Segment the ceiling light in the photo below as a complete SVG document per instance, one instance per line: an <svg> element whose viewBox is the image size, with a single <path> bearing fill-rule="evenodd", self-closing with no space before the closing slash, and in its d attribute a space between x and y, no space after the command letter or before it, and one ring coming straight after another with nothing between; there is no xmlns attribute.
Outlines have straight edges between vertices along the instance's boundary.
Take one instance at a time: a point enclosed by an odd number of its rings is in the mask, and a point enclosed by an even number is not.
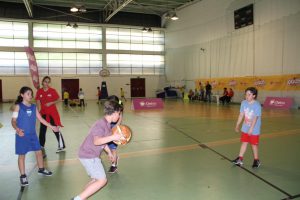
<svg viewBox="0 0 300 200"><path fill-rule="evenodd" d="M174 21L179 19L177 15L176 14L175 12L174 14L171 18L173 21L174 19Z"/></svg>
<svg viewBox="0 0 300 200"><path fill-rule="evenodd" d="M86 6L81 6L78 11L80 12L84 12L83 13L87 11L85 7Z"/></svg>
<svg viewBox="0 0 300 200"><path fill-rule="evenodd" d="M144 27L143 26L142 32L146 33L147 31L148 30Z"/></svg>
<svg viewBox="0 0 300 200"><path fill-rule="evenodd" d="M72 7L71 7L70 11L73 12L78 12L78 8L74 6Z"/></svg>

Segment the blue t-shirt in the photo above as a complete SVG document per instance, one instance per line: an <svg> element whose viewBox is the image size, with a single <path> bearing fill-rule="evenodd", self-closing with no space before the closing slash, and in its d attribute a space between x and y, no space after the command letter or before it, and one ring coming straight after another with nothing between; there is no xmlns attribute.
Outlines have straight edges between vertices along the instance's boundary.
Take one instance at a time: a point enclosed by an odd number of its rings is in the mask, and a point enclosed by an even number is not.
<svg viewBox="0 0 300 200"><path fill-rule="evenodd" d="M243 100L241 104L240 111L242 113L244 113L244 120L243 125L241 131L245 133L249 133L248 132L255 117L257 116L258 118L254 126L252 135L258 135L260 134L261 122L261 106L259 102L258 101L254 101L251 105L247 100Z"/></svg>

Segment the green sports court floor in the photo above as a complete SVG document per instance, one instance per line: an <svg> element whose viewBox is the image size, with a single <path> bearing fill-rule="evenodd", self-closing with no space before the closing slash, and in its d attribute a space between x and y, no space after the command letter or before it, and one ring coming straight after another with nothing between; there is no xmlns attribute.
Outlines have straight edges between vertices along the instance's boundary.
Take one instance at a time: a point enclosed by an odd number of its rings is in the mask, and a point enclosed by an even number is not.
<svg viewBox="0 0 300 200"><path fill-rule="evenodd" d="M208 104L201 102L183 102L179 100L166 100L164 110L148 111L130 111L130 102L126 101L123 124L129 125L133 131L133 137L129 145L119 147L119 170L117 174L108 174L108 185L89 199L116 200L197 200L201 199L210 200L250 200L254 199L263 200L300 199L300 110L263 110L261 140L259 150L262 166L254 171L251 167L253 159L250 145L245 156L243 168L233 166L230 161L236 157L239 151L240 143L238 134L234 132L235 123L239 113L239 105L219 106L214 103ZM44 163L55 173L52 177L42 177L37 174L34 153L28 153L26 161L26 170L29 177L29 186L22 190L19 184L19 174L17 164L17 156L15 155L14 132L10 124L11 116L8 103L0 104L0 122L4 125L0 130L0 200L67 200L78 194L89 180L89 178L77 158L77 151L92 124L102 116L102 107L97 105L95 101L89 101L86 109L76 108L64 108L62 104L58 105L64 127L62 131L64 135L67 147L67 151L56 155L56 140L54 134L48 129L46 147L48 156ZM110 166L106 154L101 154L106 170Z"/></svg>

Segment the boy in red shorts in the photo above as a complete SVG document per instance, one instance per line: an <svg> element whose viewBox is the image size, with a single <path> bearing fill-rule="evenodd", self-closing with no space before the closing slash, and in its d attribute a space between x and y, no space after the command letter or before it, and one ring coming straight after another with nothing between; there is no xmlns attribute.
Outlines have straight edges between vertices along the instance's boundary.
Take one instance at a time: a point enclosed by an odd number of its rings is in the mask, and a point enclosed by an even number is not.
<svg viewBox="0 0 300 200"><path fill-rule="evenodd" d="M246 100L243 100L241 104L239 117L238 118L235 129L239 134L240 130L239 127L244 117L244 120L241 131L242 131L241 136L241 141L242 143L240 149L239 155L236 159L231 161L236 165L241 166L243 165L243 156L247 149L248 142L251 144L254 158L254 161L252 167L257 169L261 164L258 157L258 147L259 139L261 124L261 107L260 103L256 100L258 91L255 87L250 87L245 90L245 96Z"/></svg>

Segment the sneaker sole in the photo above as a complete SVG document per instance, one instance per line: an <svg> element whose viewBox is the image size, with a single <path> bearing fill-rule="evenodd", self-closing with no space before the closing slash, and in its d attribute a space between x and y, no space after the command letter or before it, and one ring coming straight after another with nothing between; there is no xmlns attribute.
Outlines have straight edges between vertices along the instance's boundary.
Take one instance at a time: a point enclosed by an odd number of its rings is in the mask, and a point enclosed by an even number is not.
<svg viewBox="0 0 300 200"><path fill-rule="evenodd" d="M239 166L243 166L243 163L233 163L234 165Z"/></svg>
<svg viewBox="0 0 300 200"><path fill-rule="evenodd" d="M108 171L108 173L113 174L117 172L118 170L113 171L115 172Z"/></svg>
<svg viewBox="0 0 300 200"><path fill-rule="evenodd" d="M259 168L261 164L257 165L259 166L252 166L253 169L255 169Z"/></svg>
<svg viewBox="0 0 300 200"><path fill-rule="evenodd" d="M64 149L58 151L57 149L56 153L64 152L66 149L64 148Z"/></svg>
<svg viewBox="0 0 300 200"><path fill-rule="evenodd" d="M48 175L40 173L37 173L42 176L46 176L49 177L53 175L54 174Z"/></svg>

